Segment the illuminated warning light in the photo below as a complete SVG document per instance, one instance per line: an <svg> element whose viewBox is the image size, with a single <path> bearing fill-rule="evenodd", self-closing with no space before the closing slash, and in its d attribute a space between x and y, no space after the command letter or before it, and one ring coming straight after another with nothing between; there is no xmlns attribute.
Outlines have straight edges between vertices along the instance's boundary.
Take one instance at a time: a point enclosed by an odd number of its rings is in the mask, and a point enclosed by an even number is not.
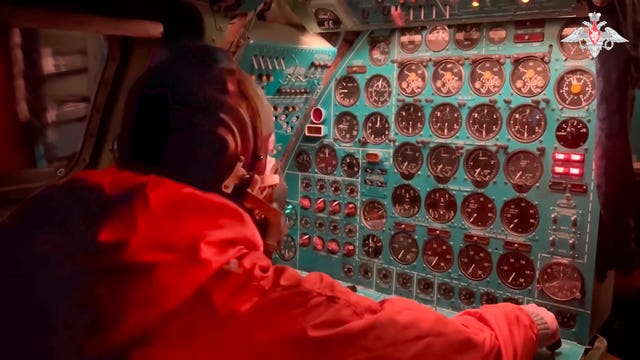
<svg viewBox="0 0 640 360"><path fill-rule="evenodd" d="M313 237L313 248L317 251L322 251L324 248L325 242L324 244L324 239L321 237L316 235L316 236Z"/></svg>
<svg viewBox="0 0 640 360"><path fill-rule="evenodd" d="M584 160L584 154L580 153L571 153L570 156L570 160L573 162L583 162Z"/></svg>
<svg viewBox="0 0 640 360"><path fill-rule="evenodd" d="M568 174L570 169L569 167L561 166L553 166L553 167L552 171L554 175L563 175Z"/></svg>
<svg viewBox="0 0 640 360"><path fill-rule="evenodd" d="M530 3L529 2L530 0L519 0L524 4Z"/></svg>
<svg viewBox="0 0 640 360"><path fill-rule="evenodd" d="M553 155L553 160L556 161L563 161L580 162L584 162L585 156L583 153L572 153L558 152L554 152Z"/></svg>
<svg viewBox="0 0 640 360"><path fill-rule="evenodd" d="M568 160L569 156L570 155L566 153L554 152L553 155L554 160L557 161L564 161Z"/></svg>
<svg viewBox="0 0 640 360"><path fill-rule="evenodd" d="M474 0L471 3L472 7L479 7L480 3L478 2L480 1Z"/></svg>
<svg viewBox="0 0 640 360"><path fill-rule="evenodd" d="M311 114L311 120L315 123L322 123L325 117L325 112L322 108L318 107L316 107L312 109Z"/></svg>
<svg viewBox="0 0 640 360"><path fill-rule="evenodd" d="M369 152L365 154L365 159L367 163L372 163L376 164L380 162L381 161L381 157L379 153Z"/></svg>
<svg viewBox="0 0 640 360"><path fill-rule="evenodd" d="M583 170L582 168L572 167L570 168L569 169L569 174L575 176L582 176L583 174Z"/></svg>

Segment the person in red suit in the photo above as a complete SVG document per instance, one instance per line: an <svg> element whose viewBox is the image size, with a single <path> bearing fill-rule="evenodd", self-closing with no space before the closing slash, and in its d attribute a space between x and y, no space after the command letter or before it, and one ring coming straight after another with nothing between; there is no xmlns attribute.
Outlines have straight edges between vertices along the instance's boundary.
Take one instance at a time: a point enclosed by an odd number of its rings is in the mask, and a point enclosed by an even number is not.
<svg viewBox="0 0 640 360"><path fill-rule="evenodd" d="M2 253L6 293L3 320L12 348L20 351L18 358L57 359L371 359L532 359L537 350L559 340L558 325L552 313L534 304L519 306L506 302L461 312L451 319L413 300L397 297L376 301L353 292L322 272L303 275L291 267L274 265L269 257L286 231L281 210L286 192L271 154L274 132L272 110L262 93L224 50L206 45L181 45L144 73L129 94L114 166L106 169L81 171L65 181L46 187L15 210L2 224L0 234L7 249Z"/></svg>

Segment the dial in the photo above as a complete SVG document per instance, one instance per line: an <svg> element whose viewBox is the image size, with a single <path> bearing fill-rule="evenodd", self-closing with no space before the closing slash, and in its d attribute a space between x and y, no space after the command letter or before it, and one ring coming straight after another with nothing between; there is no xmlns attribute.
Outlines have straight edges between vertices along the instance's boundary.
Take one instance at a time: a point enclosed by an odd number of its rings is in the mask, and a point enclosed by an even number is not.
<svg viewBox="0 0 640 360"><path fill-rule="evenodd" d="M426 266L433 271L440 273L448 271L452 268L454 260L454 252L450 243L444 239L439 237L435 237L426 240L423 246L423 260Z"/></svg>
<svg viewBox="0 0 640 360"><path fill-rule="evenodd" d="M487 141L497 136L500 131L502 124L502 116L499 111L494 105L488 104L480 104L473 107L470 111L467 117L467 129L470 135L476 139L482 141Z"/></svg>
<svg viewBox="0 0 640 360"><path fill-rule="evenodd" d="M464 71L461 65L452 60L443 60L435 65L432 75L432 88L436 94L446 97L454 95L460 91L464 82Z"/></svg>
<svg viewBox="0 0 640 360"><path fill-rule="evenodd" d="M537 229L540 218L537 206L525 198L514 198L506 201L502 206L500 215L503 226L506 230L514 234L523 236L531 234Z"/></svg>
<svg viewBox="0 0 640 360"><path fill-rule="evenodd" d="M338 164L338 157L335 148L328 144L324 144L319 146L315 154L314 161L315 166L318 172L324 175L330 175L334 173L337 168Z"/></svg>
<svg viewBox="0 0 640 360"><path fill-rule="evenodd" d="M363 127L364 137L367 142L374 145L378 145L383 143L388 140L389 135L390 131L390 125L388 120L386 116L379 112L375 112L368 115L365 119L363 123Z"/></svg>
<svg viewBox="0 0 640 360"><path fill-rule="evenodd" d="M504 170L506 179L511 183L514 189L518 192L523 193L527 192L540 181L543 173L543 166L542 159L536 154L528 150L517 150L509 155L505 161L505 168Z"/></svg>
<svg viewBox="0 0 640 360"><path fill-rule="evenodd" d="M415 262L419 253L418 244L416 238L408 232L404 231L400 231L393 234L390 239L389 244L391 255L396 262L403 265L409 265Z"/></svg>
<svg viewBox="0 0 640 360"><path fill-rule="evenodd" d="M561 28L559 35L558 43L561 53L569 59L578 60L588 59L591 56L586 46L587 44L586 40L581 40L578 42L562 42L562 40L566 38L573 33L575 29L585 27L579 21L570 21Z"/></svg>
<svg viewBox="0 0 640 360"><path fill-rule="evenodd" d="M393 152L393 159L394 167L403 180L412 180L420 170L423 162L423 156L421 147L413 143L405 142L399 145Z"/></svg>
<svg viewBox="0 0 640 360"><path fill-rule="evenodd" d="M353 198L357 197L358 193L358 187L356 184L350 183L346 185L346 191L347 195L351 198Z"/></svg>
<svg viewBox="0 0 640 360"><path fill-rule="evenodd" d="M427 32L426 37L426 44L429 49L434 52L439 52L445 49L448 45L450 41L450 34L449 30L446 26L442 25L436 25Z"/></svg>
<svg viewBox="0 0 640 360"><path fill-rule="evenodd" d="M433 292L434 288L434 284L432 280L427 278L419 278L417 284L417 289L419 293L418 295L422 295L431 296Z"/></svg>
<svg viewBox="0 0 640 360"><path fill-rule="evenodd" d="M448 223L454 218L457 211L457 202L454 195L445 189L437 188L428 192L425 198L425 207L428 217L433 221L439 223Z"/></svg>
<svg viewBox="0 0 640 360"><path fill-rule="evenodd" d="M464 25L460 25L456 27L456 31L454 37L454 42L457 47L463 51L467 51L471 50L476 47L480 40L481 36L479 25L475 24L466 24Z"/></svg>
<svg viewBox="0 0 640 360"><path fill-rule="evenodd" d="M291 235L287 234L284 237L281 243L276 252L278 256L284 261L290 261L294 259L297 250L296 241Z"/></svg>
<svg viewBox="0 0 640 360"><path fill-rule="evenodd" d="M480 298L480 302L482 305L493 304L497 304L499 301L498 297L492 292L488 291L484 291L483 293L482 291Z"/></svg>
<svg viewBox="0 0 640 360"><path fill-rule="evenodd" d="M317 192L321 193L325 193L327 188L326 182L325 179L317 179L316 184L316 188Z"/></svg>
<svg viewBox="0 0 640 360"><path fill-rule="evenodd" d="M404 136L411 137L422 133L425 125L425 116L423 107L414 103L406 103L399 107L395 115L395 126L397 131Z"/></svg>
<svg viewBox="0 0 640 360"><path fill-rule="evenodd" d="M538 58L532 57L525 57L517 62L513 67L510 78L511 88L519 95L525 97L532 97L541 94L546 88L550 80L550 71L548 65Z"/></svg>
<svg viewBox="0 0 640 360"><path fill-rule="evenodd" d="M287 202L284 211L284 215L286 220L287 226L290 229L294 227L297 223L298 219L297 218L297 213L295 205L289 202Z"/></svg>
<svg viewBox="0 0 640 360"><path fill-rule="evenodd" d="M359 99L360 95L360 87L358 82L356 78L350 75L346 75L338 79L336 83L335 89L335 93L336 101L341 105L345 107L349 107L355 105Z"/></svg>
<svg viewBox="0 0 640 360"><path fill-rule="evenodd" d="M486 249L478 245L471 244L465 246L459 251L458 258L458 265L462 273L468 278L475 281L480 281L489 277L493 267L491 253Z"/></svg>
<svg viewBox="0 0 640 360"><path fill-rule="evenodd" d="M363 239L363 250L364 254L370 258L378 258L381 256L383 249L383 243L382 238L376 235L372 234L366 234Z"/></svg>
<svg viewBox="0 0 640 360"><path fill-rule="evenodd" d="M345 235L349 238L355 238L357 235L357 226L354 224L349 223L344 225L344 231Z"/></svg>
<svg viewBox="0 0 640 360"><path fill-rule="evenodd" d="M390 57L390 48L388 44L384 41L380 41L370 48L369 53L369 58L371 63L375 66L380 66L384 65L389 61ZM420 41L421 43L421 38Z"/></svg>
<svg viewBox="0 0 640 360"><path fill-rule="evenodd" d="M330 188L331 186L331 192L335 195L340 195L341 193L342 188L342 184L340 180L332 180L331 183Z"/></svg>
<svg viewBox="0 0 640 360"><path fill-rule="evenodd" d="M312 183L310 179L305 177L301 179L301 188L305 191L311 191L312 187Z"/></svg>
<svg viewBox="0 0 640 360"><path fill-rule="evenodd" d="M472 306L475 304L476 298L476 292L471 289L464 287L458 289L458 297L461 303L466 306Z"/></svg>
<svg viewBox="0 0 640 360"><path fill-rule="evenodd" d="M547 121L545 113L537 106L529 104L523 104L514 108L510 113L507 119L507 129L511 137L522 143L530 143L540 138L545 133Z"/></svg>
<svg viewBox="0 0 640 360"><path fill-rule="evenodd" d="M506 80L506 74L503 66L496 59L484 59L474 64L469 77L469 84L472 91L477 95L487 97L498 94L501 90Z"/></svg>
<svg viewBox="0 0 640 360"><path fill-rule="evenodd" d="M392 205L395 213L402 217L409 218L417 215L421 207L421 196L419 190L408 184L402 184L396 187L395 187L392 193Z"/></svg>
<svg viewBox="0 0 640 360"><path fill-rule="evenodd" d="M387 218L387 214L385 204L378 200L371 199L366 201L362 204L361 218L363 225L367 228L375 231L382 230L386 224Z"/></svg>
<svg viewBox="0 0 640 360"><path fill-rule="evenodd" d="M372 278L373 272L372 266L369 264L364 262L359 265L359 272L363 279L367 279L367 280Z"/></svg>
<svg viewBox="0 0 640 360"><path fill-rule="evenodd" d="M502 26L496 26L491 28L488 32L488 36L487 38L490 44L496 45L500 45L501 44L506 40L507 34L507 30Z"/></svg>
<svg viewBox="0 0 640 360"><path fill-rule="evenodd" d="M342 158L341 163L341 168L344 176L351 178L355 177L359 174L360 170L360 164L359 159L355 155L351 154L347 154Z"/></svg>
<svg viewBox="0 0 640 360"><path fill-rule="evenodd" d="M427 80L427 76L425 68L421 63L413 62L408 62L401 67L397 76L397 80L399 87L399 91L404 95L408 97L414 97L422 93L426 86Z"/></svg>
<svg viewBox="0 0 640 360"><path fill-rule="evenodd" d="M457 171L459 166L459 155L453 147L446 145L438 145L430 150L427 157L427 167L429 171L434 177L435 180L439 183L447 183Z"/></svg>
<svg viewBox="0 0 640 360"><path fill-rule="evenodd" d="M311 168L312 165L311 156L309 152L303 149L297 152L295 156L295 163L296 169L300 172L308 172Z"/></svg>
<svg viewBox="0 0 640 360"><path fill-rule="evenodd" d="M513 251L502 254L499 258L496 265L496 269L498 277L503 284L512 289L519 290L525 289L531 286L535 279L535 267L531 258L518 251Z"/></svg>
<svg viewBox="0 0 640 360"><path fill-rule="evenodd" d="M400 33L400 47L403 52L407 54L413 54L419 49L422 42L422 33L421 29L417 28L409 28L405 29L402 29Z"/></svg>
<svg viewBox="0 0 640 360"><path fill-rule="evenodd" d="M437 287L438 296L443 299L448 301L453 299L455 295L455 288L450 284L445 282L439 281Z"/></svg>
<svg viewBox="0 0 640 360"><path fill-rule="evenodd" d="M340 141L344 143L350 143L354 141L357 137L359 132L359 124L356 115L350 112L341 112L336 118L334 124L334 131L336 138Z"/></svg>
<svg viewBox="0 0 640 360"><path fill-rule="evenodd" d="M429 117L429 125L432 132L439 138L447 139L456 135L460 130L462 122L462 116L460 110L454 104L448 103L442 103L435 106L432 110Z"/></svg>
<svg viewBox="0 0 640 360"><path fill-rule="evenodd" d="M558 143L566 148L573 149L579 148L587 142L589 135L589 129L587 124L583 120L576 118L569 118L563 120L557 125L555 133Z"/></svg>
<svg viewBox="0 0 640 360"><path fill-rule="evenodd" d="M367 101L370 106L378 108L386 105L389 103L391 96L391 84L388 78L382 75L374 75L369 78L365 84L365 96Z"/></svg>
<svg viewBox="0 0 640 360"><path fill-rule="evenodd" d="M555 94L559 103L566 108L571 109L577 109L584 108L591 104L595 98L596 94L596 87L595 78L592 72L582 69L573 69L567 71L560 75L556 83Z"/></svg>
<svg viewBox="0 0 640 360"><path fill-rule="evenodd" d="M337 29L341 27L342 23L340 19L335 12L329 9L325 8L317 8L314 12L315 17L317 26L322 30L328 30Z"/></svg>
<svg viewBox="0 0 640 360"><path fill-rule="evenodd" d="M486 195L482 193L473 193L466 196L461 203L461 215L466 224L473 228L482 229L486 229L492 226L497 216L497 210L494 201Z"/></svg>
<svg viewBox="0 0 640 360"><path fill-rule="evenodd" d="M464 161L464 170L466 175L471 181L474 186L478 188L485 188L490 182L494 180L498 173L500 165L498 157L495 152L485 147L477 147L466 154Z"/></svg>
<svg viewBox="0 0 640 360"><path fill-rule="evenodd" d="M568 301L582 298L584 283L584 279L582 273L576 266L565 260L555 260L546 264L541 268L538 281L540 289L547 295L553 299L559 301Z"/></svg>

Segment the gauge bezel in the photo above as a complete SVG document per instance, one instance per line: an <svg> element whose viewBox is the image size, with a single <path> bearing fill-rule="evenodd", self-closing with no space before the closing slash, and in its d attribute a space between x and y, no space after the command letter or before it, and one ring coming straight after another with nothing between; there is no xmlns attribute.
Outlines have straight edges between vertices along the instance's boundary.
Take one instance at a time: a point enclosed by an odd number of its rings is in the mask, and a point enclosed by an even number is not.
<svg viewBox="0 0 640 360"><path fill-rule="evenodd" d="M409 55L415 53L419 50L421 46L425 36L423 36L422 30L418 27L409 27L411 28L402 29L402 30L398 32L398 46L402 52ZM417 31L421 38L419 43L418 43L416 48L412 50L407 50L403 45L402 39L403 31L410 31L412 30Z"/></svg>
<svg viewBox="0 0 640 360"><path fill-rule="evenodd" d="M557 142L563 147L569 149L578 149L583 146L587 143L590 135L591 135L591 130L590 132L589 126L586 121L580 118L576 117L568 117L570 118L565 118L563 119L557 124L554 135ZM575 147L569 147L564 144L559 140L557 135L558 129L562 123L567 122L570 120L576 120L584 125L587 130L587 136L582 144L579 145Z"/></svg>
<svg viewBox="0 0 640 360"><path fill-rule="evenodd" d="M557 78L555 82L553 91L555 99L562 108L573 110L588 109L591 105L596 99L597 95L597 85L596 74L589 69L585 67L572 67L560 73ZM558 94L559 87L560 83L564 78L567 74L578 71L584 71L592 77L593 81L593 95L589 101L589 102L584 105L578 106L569 106L563 102Z"/></svg>
<svg viewBox="0 0 640 360"><path fill-rule="evenodd" d="M464 197L460 204L460 211L464 224L473 229L479 229L479 230L491 228L495 223L495 222L498 217L498 209L494 199L485 194L481 192L472 192ZM468 203L472 197L481 197L489 200L493 207L493 220L488 225L484 226L479 226L473 223L468 219L466 214L465 209L468 208Z"/></svg>
<svg viewBox="0 0 640 360"><path fill-rule="evenodd" d="M504 87L507 82L507 76L506 71L504 65L497 60L492 58L486 58L480 60L474 64L471 69L471 72L468 77L468 85L472 92L477 95L483 97L490 97L498 94L502 91ZM497 63L501 71L502 85L495 91L486 93L482 93L478 90L476 88L472 82L474 78L473 74L475 74L478 67L482 64L488 62L493 62Z"/></svg>
<svg viewBox="0 0 640 360"><path fill-rule="evenodd" d="M511 289L518 290L523 290L531 287L531 285L535 282L536 278L536 272L535 265L531 257L518 250L512 250L514 251L503 252L499 257L496 263L495 267L498 278L503 285ZM530 280L525 278L525 285L513 285L507 276L503 274L503 272L501 269L501 262L506 261L507 256L516 256L518 261L524 261L525 263L521 272L528 270L532 270L534 274L530 276Z"/></svg>
<svg viewBox="0 0 640 360"><path fill-rule="evenodd" d="M295 153L294 158L294 166L298 172L303 173L309 173L313 167L314 165L314 158L311 154L307 149L300 149ZM299 168L298 156L304 153L309 159L309 165L308 169L304 168L305 170Z"/></svg>
<svg viewBox="0 0 640 360"><path fill-rule="evenodd" d="M391 102L392 92L393 92L392 87L393 85L391 81L387 76L380 74L373 74L366 80L364 88L365 100L367 105L371 107L378 109L387 106ZM370 88L373 84L375 79L383 79L388 85L388 98L385 102L381 103L374 103L371 99L369 94Z"/></svg>
<svg viewBox="0 0 640 360"><path fill-rule="evenodd" d="M444 184L451 180L454 176L455 177L459 169L460 163L460 157L456 149L452 146L444 144L440 144L429 149L427 156L425 160L427 169L430 175L435 179L438 184ZM432 165L430 160L432 155L440 148L447 148L452 151L455 156L456 160L455 165L450 176L444 176L436 174L434 170L432 169Z"/></svg>
<svg viewBox="0 0 640 360"><path fill-rule="evenodd" d="M374 231L378 231L383 230L386 226L388 219L389 215L386 208L385 204L379 200L375 199L367 199L362 203L361 207L360 216L360 220L365 227L370 230ZM371 226L370 221L365 219L365 212L368 205L374 203L378 203L384 212L384 221L381 226ZM377 221L379 220L374 220Z"/></svg>
<svg viewBox="0 0 640 360"><path fill-rule="evenodd" d="M334 121L334 134L336 139L341 142L347 144L353 143L357 139L360 132L360 124L357 116L353 112L349 111L341 111L336 117ZM355 125L356 125L355 129L356 133L352 139L341 136L336 128L338 124L338 120L343 118L351 118L355 120Z"/></svg>
<svg viewBox="0 0 640 360"><path fill-rule="evenodd" d="M425 66L419 62L415 61L409 61L402 64L399 69L396 75L396 80L398 85L397 87L401 94L407 97L413 98L423 93L428 85L428 79L429 77ZM400 77L404 69L412 65L417 66L421 68L424 75L422 78L423 84L419 90L414 93L410 93L405 90L400 84Z"/></svg>
<svg viewBox="0 0 640 360"><path fill-rule="evenodd" d="M534 142L540 139L544 134L546 130L548 123L547 117L545 111L536 105L523 103L516 106L511 110L507 116L506 123L507 132L511 138L520 143L526 144ZM536 136L530 139L526 140L516 136L514 128L512 122L513 117L516 112L524 108L530 108L534 109L539 112L542 116L542 126L540 131L536 133Z"/></svg>
<svg viewBox="0 0 640 360"><path fill-rule="evenodd" d="M498 155L488 147L484 146L477 146L470 149L465 155L463 162L463 169L467 178L468 178L474 187L481 189L486 188L491 182L495 180L500 170L500 161ZM468 163L472 155L481 151L485 151L490 154L491 160L495 160L496 165L492 172L490 179L486 180L482 179L478 179L472 174L468 168Z"/></svg>
<svg viewBox="0 0 640 360"><path fill-rule="evenodd" d="M527 56L517 60L513 65L511 71L509 75L509 85L514 93L518 95L526 98L530 98L538 96L542 94L546 91L550 84L552 79L550 66L544 61L537 57L533 56ZM519 64L529 60L534 60L544 65L547 76L547 81L545 85L538 93L528 94L523 93L521 90L517 89L514 83L513 78L515 72Z"/></svg>
<svg viewBox="0 0 640 360"><path fill-rule="evenodd" d="M445 97L451 97L456 95L460 93L464 86L466 79L466 74L463 66L456 61L452 59L445 59L434 64L434 66L431 75L431 87L434 93L440 96ZM439 76L437 71L439 67L443 66L448 63L454 64L461 73L460 86L457 90L449 93L442 92L441 90L436 87L436 76Z"/></svg>
<svg viewBox="0 0 640 360"><path fill-rule="evenodd" d="M340 160L338 157L337 150L333 145L326 143L322 143L324 144L319 145L314 154L313 159L313 164L317 172L323 175L331 175L335 173L339 165ZM317 164L318 160L318 155L321 149L325 148L329 148L332 152L331 157L336 162L335 166L332 166L329 171L325 170L321 170L321 168Z"/></svg>
<svg viewBox="0 0 640 360"><path fill-rule="evenodd" d="M449 46L450 45L452 36L451 35L451 30L448 26L444 25L435 25L428 30L424 36L424 41L427 48L432 52L440 52L446 50ZM448 36L446 44L441 48L436 48L432 47L430 42L429 39L429 34L436 29L444 29L448 34Z"/></svg>
<svg viewBox="0 0 640 360"><path fill-rule="evenodd" d="M375 66L378 67L386 65L389 61L391 57L391 49L390 44L385 40L381 40L383 41L378 41L373 44L369 46L369 50L368 54L370 63ZM387 47L388 52L386 56L386 60L385 61L380 63L376 61L374 61L374 59L372 55L373 50L379 46L379 45L383 45Z"/></svg>
<svg viewBox="0 0 640 360"><path fill-rule="evenodd" d="M491 27L487 29L486 34L486 41L495 46L503 44L506 40L509 32L507 28L504 24L500 24ZM501 41L497 42L492 41L490 36L489 35L492 29L493 30L498 28L503 29L505 32L505 36Z"/></svg>
<svg viewBox="0 0 640 360"><path fill-rule="evenodd" d="M338 104L346 108L352 107L357 104L360 98L362 90L360 84L358 80L355 76L351 75L343 75L337 79L334 88L334 98ZM347 78L351 79L355 82L357 91L357 95L352 103L343 103L338 96L338 92L339 88L338 84L344 79L348 79Z"/></svg>
<svg viewBox="0 0 640 360"><path fill-rule="evenodd" d="M427 192L425 196L424 203L425 212L429 220L439 224L444 224L449 223L454 220L458 212L458 202L455 194L448 190L444 188L440 187L436 187ZM447 201L448 205L451 205L452 202L454 206L453 214L449 216L444 220L437 219L429 214L429 210L433 207L429 207L430 201L430 198L440 193L447 194L453 201ZM436 199L431 199L433 201Z"/></svg>
<svg viewBox="0 0 640 360"><path fill-rule="evenodd" d="M540 211L537 204L523 197L519 196L519 197L512 198L505 201L500 209L500 220L503 227L506 231L514 235L519 236L528 236L536 232L540 224ZM532 205L535 210L536 210L535 225L527 232L522 233L514 231L507 225L509 224L506 220L506 213L507 205L517 201L525 201Z"/></svg>
<svg viewBox="0 0 640 360"><path fill-rule="evenodd" d="M560 259L554 258L543 265L540 269L538 273L537 283L539 287L539 290L543 292L547 296L552 299L561 302L568 302L574 300L580 300L584 296L585 288L585 282L584 275L581 269L576 265L569 261L565 259ZM571 297L566 298L562 297L555 296L549 293L548 288L545 287L545 282L542 281L542 276L547 268L548 268L556 264L560 264L564 266L568 266L578 273L580 282L580 288L579 292Z"/></svg>
<svg viewBox="0 0 640 360"><path fill-rule="evenodd" d="M443 139L449 139L459 134L462 127L463 118L459 107L452 103L448 102L443 102L445 103L440 103L432 108L428 119L430 131L437 137ZM440 108L444 108L445 107L454 108L456 113L458 114L458 127L456 131L449 136L443 135L440 131L435 128L436 120L442 117L435 115L435 111Z"/></svg>
<svg viewBox="0 0 640 360"><path fill-rule="evenodd" d="M405 265L410 265L416 262L420 254L418 242L414 235L407 231L402 230L393 233L390 238L389 243L389 251L392 257L398 264ZM408 236L409 238L410 254L416 254L409 261L405 261L401 260L394 250L394 245L398 239L399 236Z"/></svg>
<svg viewBox="0 0 640 360"><path fill-rule="evenodd" d="M439 273L444 273L451 270L455 262L455 252L451 243L445 239L441 237L431 237L423 242L422 252L421 253L423 262L427 268L434 272ZM441 251L444 253L446 261L443 267L434 267L434 265L429 263L426 258L427 256L425 253L427 249L430 249L434 246L427 246L434 243L436 247L445 246L445 250L438 250L438 255ZM439 254L436 258L436 261L440 256Z"/></svg>
<svg viewBox="0 0 640 360"><path fill-rule="evenodd" d="M351 153L345 153L340 160L340 168L343 175L348 178L354 178L358 177L359 174L361 169L361 165L359 160L357 156L355 154ZM346 160L348 159L353 159L357 165L357 169L353 170L354 171L353 173L349 172L348 172L344 169L345 163L346 162L351 160Z"/></svg>
<svg viewBox="0 0 640 360"><path fill-rule="evenodd" d="M460 248L457 258L458 266L459 269L462 274L469 279L475 281L481 281L485 280L490 277L494 269L494 265L492 255L490 251L486 248L480 245L476 244L466 244ZM483 276L479 277L475 277L468 273L469 269L465 270L462 265L462 259L467 257L461 255L465 252L472 248L484 253L488 255L489 262L491 263L491 269Z"/></svg>
<svg viewBox="0 0 640 360"><path fill-rule="evenodd" d="M412 102L407 102L398 107L394 115L394 126L397 131L402 135L408 137L413 137L418 135L424 131L426 121L426 117L425 110L423 106ZM400 112L405 108L409 108L410 107L418 107L422 114L421 119L421 126L413 133L405 131L402 126L399 125L399 122L403 117Z"/></svg>
<svg viewBox="0 0 640 360"><path fill-rule="evenodd" d="M381 237L375 234L370 233L366 234L362 238L361 247L362 245L362 251L367 258L372 259L379 259L382 255L384 251L384 242ZM375 248L377 251L372 254L377 256L370 256L373 255L364 249L369 249L369 247L364 247L366 239L371 239L369 238L373 238L375 242Z"/></svg>
<svg viewBox="0 0 640 360"><path fill-rule="evenodd" d="M403 218L412 218L418 215L421 209L422 205L422 198L420 192L420 190L410 184L406 183L402 183L394 187L392 191L391 198L391 203L393 212L397 215ZM395 199L397 194L396 192L402 189L408 189L413 192L414 192L417 198L417 208L415 212L409 213L403 213L396 210L396 203Z"/></svg>
<svg viewBox="0 0 640 360"><path fill-rule="evenodd" d="M362 130L364 139L371 145L380 145L388 141L390 135L391 129L391 125L386 115L380 112L375 111L371 113L366 116L362 124ZM386 124L387 132L386 136L381 140L374 140L368 132L366 124L373 119L375 115L381 116Z"/></svg>
<svg viewBox="0 0 640 360"><path fill-rule="evenodd" d="M469 23L467 24L460 24L455 27L455 31L453 35L454 44L459 50L466 51L470 51L474 49L479 45L481 40L482 40L482 24L476 23ZM473 27L477 28L479 35L478 39L469 47L465 47L460 45L457 40L456 36L461 29L467 26ZM464 32L468 32L465 29Z"/></svg>
<svg viewBox="0 0 640 360"><path fill-rule="evenodd" d="M423 164L425 160L422 152L422 148L414 143L410 142L402 142L395 148L392 154L392 159L394 167L403 180L410 180L414 178L421 171ZM398 168L397 158L399 151L407 147L411 147L415 149L417 154L420 154L420 160L418 165L416 168L415 172L407 172Z"/></svg>
<svg viewBox="0 0 640 360"><path fill-rule="evenodd" d="M504 162L503 169L504 177L512 186L518 193L525 193L529 191L533 187L537 185L541 180L544 173L544 164L541 156L534 152L530 150L526 149L517 149L509 154L506 158ZM526 153L535 159L539 169L537 173L534 181L523 183L525 182L518 182L514 179L512 177L509 170L510 164L513 158L517 155L521 154Z"/></svg>
<svg viewBox="0 0 640 360"><path fill-rule="evenodd" d="M465 125L468 133L471 137L478 141L484 142L489 141L496 138L501 132L504 121L502 114L500 110L496 105L489 103L481 103L472 107L467 114L465 121ZM496 115L498 113L498 120L497 129L489 136L485 138L478 136L475 132L471 127L471 122L472 116L476 111L483 107L488 107L494 110Z"/></svg>

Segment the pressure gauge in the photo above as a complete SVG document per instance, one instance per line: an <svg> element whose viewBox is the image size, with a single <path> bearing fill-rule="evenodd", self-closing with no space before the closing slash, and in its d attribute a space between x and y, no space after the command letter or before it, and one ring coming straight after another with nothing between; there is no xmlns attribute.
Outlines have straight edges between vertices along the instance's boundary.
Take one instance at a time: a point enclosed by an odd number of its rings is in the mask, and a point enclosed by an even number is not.
<svg viewBox="0 0 640 360"><path fill-rule="evenodd" d="M578 300L582 298L584 290L584 279L581 271L574 265L568 261L564 260L553 260L542 267L539 274L538 285L543 292L554 300L564 302L574 300Z"/></svg>
<svg viewBox="0 0 640 360"><path fill-rule="evenodd" d="M531 97L539 95L545 90L550 80L550 70L547 64L535 57L526 57L514 63L510 78L511 88L519 95L525 97Z"/></svg>
<svg viewBox="0 0 640 360"><path fill-rule="evenodd" d="M338 79L336 83L335 90L335 96L337 103L345 107L349 107L357 103L360 96L360 87L358 82L356 78L350 75L346 75Z"/></svg>

